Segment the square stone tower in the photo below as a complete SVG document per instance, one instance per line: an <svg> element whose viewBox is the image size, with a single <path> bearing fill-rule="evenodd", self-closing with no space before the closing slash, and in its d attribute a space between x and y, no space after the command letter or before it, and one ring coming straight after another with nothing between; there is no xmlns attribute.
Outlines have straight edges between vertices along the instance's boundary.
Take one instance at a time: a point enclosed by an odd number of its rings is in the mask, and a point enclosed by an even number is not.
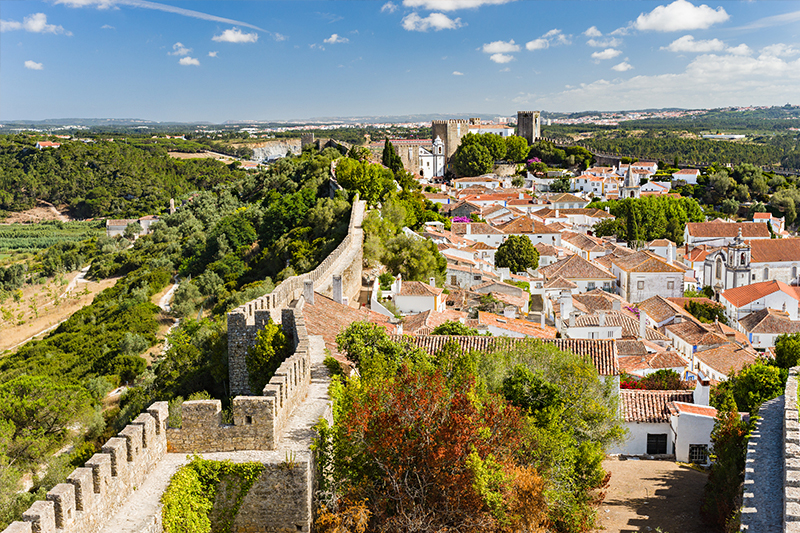
<svg viewBox="0 0 800 533"><path fill-rule="evenodd" d="M537 139L541 137L541 128L540 111L518 111L517 116L517 135L526 139L529 145L533 144Z"/></svg>
<svg viewBox="0 0 800 533"><path fill-rule="evenodd" d="M444 143L444 148L446 164L449 164L450 159L460 145L461 138L469 132L470 121L463 119L451 119L447 120L436 120L432 121L432 139L436 139L437 135Z"/></svg>

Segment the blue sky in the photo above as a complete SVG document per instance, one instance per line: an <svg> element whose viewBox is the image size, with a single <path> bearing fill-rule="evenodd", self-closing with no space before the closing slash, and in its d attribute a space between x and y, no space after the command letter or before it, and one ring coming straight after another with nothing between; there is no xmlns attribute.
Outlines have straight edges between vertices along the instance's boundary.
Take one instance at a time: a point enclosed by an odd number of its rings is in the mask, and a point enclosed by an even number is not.
<svg viewBox="0 0 800 533"><path fill-rule="evenodd" d="M671 107L695 108L728 106L800 104L800 1L701 2L507 0L276 1L3 0L0 6L0 120L62 118L136 118L165 121L286 120L316 117L394 115L428 113L490 113L507 116L524 109L556 111L613 110Z"/></svg>

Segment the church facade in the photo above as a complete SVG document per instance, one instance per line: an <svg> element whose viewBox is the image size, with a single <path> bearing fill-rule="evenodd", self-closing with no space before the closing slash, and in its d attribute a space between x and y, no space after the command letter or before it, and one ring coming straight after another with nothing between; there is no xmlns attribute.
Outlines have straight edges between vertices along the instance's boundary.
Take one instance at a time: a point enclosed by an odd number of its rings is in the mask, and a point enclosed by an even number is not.
<svg viewBox="0 0 800 533"><path fill-rule="evenodd" d="M706 256L703 266L703 279L705 284L711 286L717 294L725 290L764 281L775 280L791 285L798 285L798 274L800 274L800 238L756 240L745 241L741 236L741 229L739 235L730 245L713 250Z"/></svg>

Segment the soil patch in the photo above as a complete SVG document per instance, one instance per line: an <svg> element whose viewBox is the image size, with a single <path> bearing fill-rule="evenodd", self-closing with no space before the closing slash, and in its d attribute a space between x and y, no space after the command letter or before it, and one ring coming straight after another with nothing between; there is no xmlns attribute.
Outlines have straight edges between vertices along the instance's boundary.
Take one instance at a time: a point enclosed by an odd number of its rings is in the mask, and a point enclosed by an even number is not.
<svg viewBox="0 0 800 533"><path fill-rule="evenodd" d="M222 161L229 163L236 160L236 159L230 156L223 154L212 152L205 151L201 152L194 153L176 152L168 152L168 155L173 158L180 159L210 158L216 159Z"/></svg>
<svg viewBox="0 0 800 533"><path fill-rule="evenodd" d="M11 213L1 222L5 224L22 223L35 223L44 221L55 220L65 222L74 220L67 215L67 206L59 206L58 208L43 200L39 200L36 207L25 211L15 212Z"/></svg>
<svg viewBox="0 0 800 533"><path fill-rule="evenodd" d="M92 301L94 296L106 288L113 286L121 278L117 277L99 281L82 281L69 293L65 295L64 292L68 286L68 280L74 279L81 271L76 271L48 281L42 284L24 285L22 289L22 296L18 302L9 298L0 305L0 352L7 350L35 336L45 333Z"/></svg>
<svg viewBox="0 0 800 533"><path fill-rule="evenodd" d="M670 461L632 460L621 460L610 458L603 461L603 467L611 473L610 485L605 499L598 511L598 532L611 533L631 533L643 531L655 531L657 527L664 533L707 533L708 527L701 522L699 509L704 487L707 480L706 474Z"/></svg>

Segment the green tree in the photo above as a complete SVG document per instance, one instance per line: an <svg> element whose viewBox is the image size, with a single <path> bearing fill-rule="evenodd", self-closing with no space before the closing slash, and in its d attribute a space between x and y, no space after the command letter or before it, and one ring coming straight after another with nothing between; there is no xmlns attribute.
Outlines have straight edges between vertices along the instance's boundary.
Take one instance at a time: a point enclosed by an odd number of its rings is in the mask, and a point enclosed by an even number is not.
<svg viewBox="0 0 800 533"><path fill-rule="evenodd" d="M669 369L661 369L653 373L649 374L640 381L644 388L650 390L676 390L681 388L681 378L679 374L673 370Z"/></svg>
<svg viewBox="0 0 800 533"><path fill-rule="evenodd" d="M787 369L798 365L798 361L800 361L800 333L784 334L777 337L775 344L775 363L778 367Z"/></svg>
<svg viewBox="0 0 800 533"><path fill-rule="evenodd" d="M506 159L513 162L523 162L527 157L529 152L529 148L526 138L514 135L516 136L505 137L506 151Z"/></svg>
<svg viewBox="0 0 800 533"><path fill-rule="evenodd" d="M535 269L538 268L539 256L538 252L528 237L517 235L511 235L499 246L495 256L495 263L499 268L508 267L513 272L524 272L529 268Z"/></svg>
<svg viewBox="0 0 800 533"><path fill-rule="evenodd" d="M123 232L123 236L125 239L132 240L141 234L143 230L142 226L137 222L133 222L128 224Z"/></svg>
<svg viewBox="0 0 800 533"><path fill-rule="evenodd" d="M503 137L495 134L488 133L486 134L480 134L478 138L480 144L486 148L494 161L497 161L505 159L507 154L507 145Z"/></svg>
<svg viewBox="0 0 800 533"><path fill-rule="evenodd" d="M460 336L472 336L479 335L478 330L467 326L461 322L457 321L447 321L437 326L432 330L431 335Z"/></svg>
<svg viewBox="0 0 800 533"><path fill-rule="evenodd" d="M404 170L402 161L390 141L386 138L382 155L382 164L396 174Z"/></svg>
<svg viewBox="0 0 800 533"><path fill-rule="evenodd" d="M269 381L282 362L290 355L291 349L281 326L270 321L264 328L257 333L256 343L248 352L246 358L250 389L254 394L258 394Z"/></svg>
<svg viewBox="0 0 800 533"><path fill-rule="evenodd" d="M728 379L715 387L713 403L720 405L721 400L729 391L732 396L739 412L748 412L753 415L757 414L759 408L762 403L783 394L787 373L778 367L764 362L759 361L743 368L738 372L728 376Z"/></svg>
<svg viewBox="0 0 800 533"><path fill-rule="evenodd" d="M386 169L379 165L354 160L349 158L341 159L336 168L336 176L339 183L348 190L358 191L361 199L366 201L371 207L385 199L388 194L394 190L394 176L391 170Z"/></svg>
<svg viewBox="0 0 800 533"><path fill-rule="evenodd" d="M394 276L402 275L404 280L425 281L434 276L439 283L443 282L447 263L446 259L442 256L435 243L426 239L412 238L402 234L390 239L385 245L386 252L382 260L389 270Z"/></svg>
<svg viewBox="0 0 800 533"><path fill-rule="evenodd" d="M705 489L701 510L706 521L713 525L718 531L732 531L730 521L738 507L737 502L740 497L743 483L748 425L740 418L732 395L727 394L719 406L713 430L711 434L713 463Z"/></svg>
<svg viewBox="0 0 800 533"><path fill-rule="evenodd" d="M549 186L550 191L558 193L570 192L571 186L569 178L565 176L561 176L563 177L556 178L552 180Z"/></svg>
<svg viewBox="0 0 800 533"><path fill-rule="evenodd" d="M456 151L453 157L453 170L459 176L470 177L484 175L492 170L494 161L488 149L480 144L474 142L469 144L462 144ZM468 136L473 134L466 134Z"/></svg>
<svg viewBox="0 0 800 533"><path fill-rule="evenodd" d="M722 201L721 212L728 214L735 214L739 211L740 202L733 198L727 198Z"/></svg>

